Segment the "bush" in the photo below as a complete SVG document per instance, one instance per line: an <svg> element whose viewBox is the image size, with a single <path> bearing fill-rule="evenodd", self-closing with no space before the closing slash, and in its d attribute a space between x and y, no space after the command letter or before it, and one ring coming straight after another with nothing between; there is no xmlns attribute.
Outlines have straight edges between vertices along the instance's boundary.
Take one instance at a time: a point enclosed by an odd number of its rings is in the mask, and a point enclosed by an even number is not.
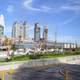
<svg viewBox="0 0 80 80"><path fill-rule="evenodd" d="M11 57L10 59L6 58L5 61L7 62L11 61Z"/></svg>
<svg viewBox="0 0 80 80"><path fill-rule="evenodd" d="M80 53L80 51L76 51L75 54L79 55Z"/></svg>
<svg viewBox="0 0 80 80"><path fill-rule="evenodd" d="M40 57L44 55L41 54L33 54L29 55L29 58L32 59L40 59Z"/></svg>

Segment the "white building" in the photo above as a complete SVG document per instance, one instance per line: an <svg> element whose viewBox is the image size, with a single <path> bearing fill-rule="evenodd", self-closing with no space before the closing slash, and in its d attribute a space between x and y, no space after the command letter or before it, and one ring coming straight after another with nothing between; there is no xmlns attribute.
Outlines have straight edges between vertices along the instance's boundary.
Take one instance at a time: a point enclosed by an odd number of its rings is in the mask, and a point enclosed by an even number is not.
<svg viewBox="0 0 80 80"><path fill-rule="evenodd" d="M2 15L0 15L0 37L1 39L4 35L4 29L5 25L4 20L4 16Z"/></svg>
<svg viewBox="0 0 80 80"><path fill-rule="evenodd" d="M26 31L28 26L26 22L22 23L15 22L13 25L12 30L12 37L17 40L23 40L21 41L26 40L27 36L27 32Z"/></svg>

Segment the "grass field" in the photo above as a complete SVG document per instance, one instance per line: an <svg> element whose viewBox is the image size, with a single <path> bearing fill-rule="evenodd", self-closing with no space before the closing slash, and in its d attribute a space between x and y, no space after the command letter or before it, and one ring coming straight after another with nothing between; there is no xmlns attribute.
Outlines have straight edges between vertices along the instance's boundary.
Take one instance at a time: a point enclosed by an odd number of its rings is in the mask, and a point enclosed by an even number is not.
<svg viewBox="0 0 80 80"><path fill-rule="evenodd" d="M66 52L64 53L46 53L42 54L44 53L39 54L39 53L28 55L14 56L10 58L12 59L5 59L4 61L0 61L0 63L5 62L9 62L22 61L29 60L38 59L51 58L63 57L67 56L76 55L80 55L80 52Z"/></svg>
<svg viewBox="0 0 80 80"><path fill-rule="evenodd" d="M16 56L12 57L13 58L9 61L23 61L27 60L38 59L51 58L63 57L67 56L76 55L80 55L80 52L66 52L61 54L55 53L49 53L39 54L39 53L28 55L17 56L16 58Z"/></svg>

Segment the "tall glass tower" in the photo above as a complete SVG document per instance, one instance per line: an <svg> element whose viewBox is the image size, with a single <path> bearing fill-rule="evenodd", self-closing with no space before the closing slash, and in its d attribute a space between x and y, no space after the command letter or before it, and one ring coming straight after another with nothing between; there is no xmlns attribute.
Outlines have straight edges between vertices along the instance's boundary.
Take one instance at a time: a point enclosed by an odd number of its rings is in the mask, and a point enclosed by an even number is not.
<svg viewBox="0 0 80 80"><path fill-rule="evenodd" d="M26 33L27 23L26 22L20 23L16 22L13 24L12 31L12 37L16 39L19 39L20 38L24 40L26 39Z"/></svg>
<svg viewBox="0 0 80 80"><path fill-rule="evenodd" d="M3 37L4 35L4 26L0 25L0 37Z"/></svg>
<svg viewBox="0 0 80 80"><path fill-rule="evenodd" d="M40 30L39 23L35 23L34 32L34 41L36 42L40 40Z"/></svg>
<svg viewBox="0 0 80 80"><path fill-rule="evenodd" d="M45 26L43 32L43 38L46 42L48 39L48 26Z"/></svg>
<svg viewBox="0 0 80 80"><path fill-rule="evenodd" d="M2 15L0 15L0 37L3 37L4 35L4 29L5 25L4 20L4 16Z"/></svg>

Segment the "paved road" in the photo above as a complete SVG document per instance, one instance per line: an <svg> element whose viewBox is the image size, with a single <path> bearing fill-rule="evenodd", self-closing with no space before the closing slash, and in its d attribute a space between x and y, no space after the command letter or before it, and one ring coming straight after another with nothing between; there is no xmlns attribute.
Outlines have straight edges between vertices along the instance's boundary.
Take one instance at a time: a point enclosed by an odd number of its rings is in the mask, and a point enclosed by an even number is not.
<svg viewBox="0 0 80 80"><path fill-rule="evenodd" d="M75 65L63 64L61 65L52 66L46 67L32 68L26 68L22 67L17 70L16 73L12 74L13 75L10 74L6 72L5 75L5 80L9 80L9 77L10 79L12 75L12 77L12 79L10 80L60 80L64 80L62 75L60 73L60 69L63 73L65 69L66 70L67 70L69 78L68 80L80 80L80 65ZM1 73L0 75L1 77Z"/></svg>
<svg viewBox="0 0 80 80"><path fill-rule="evenodd" d="M64 69L68 71L68 75L69 79L67 80L80 80L80 65L74 65L64 64L66 65L54 66L46 68L32 68L34 69L30 68L23 68L17 69L19 70L15 73L13 78L16 80L64 80L63 77L59 72L61 69L64 73Z"/></svg>

